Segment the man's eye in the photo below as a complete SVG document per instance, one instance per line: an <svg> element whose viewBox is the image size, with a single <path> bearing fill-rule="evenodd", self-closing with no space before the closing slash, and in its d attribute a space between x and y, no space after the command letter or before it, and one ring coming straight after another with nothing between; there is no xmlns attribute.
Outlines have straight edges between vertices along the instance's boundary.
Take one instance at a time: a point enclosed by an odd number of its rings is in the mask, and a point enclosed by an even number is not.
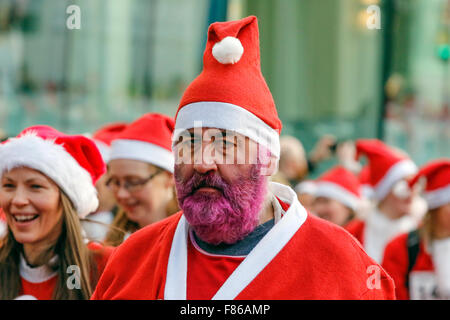
<svg viewBox="0 0 450 320"><path fill-rule="evenodd" d="M43 188L41 185L36 184L32 184L31 187L33 189L37 189L35 190Z"/></svg>
<svg viewBox="0 0 450 320"><path fill-rule="evenodd" d="M14 186L14 185L10 183L6 183L1 186L4 188L13 188Z"/></svg>

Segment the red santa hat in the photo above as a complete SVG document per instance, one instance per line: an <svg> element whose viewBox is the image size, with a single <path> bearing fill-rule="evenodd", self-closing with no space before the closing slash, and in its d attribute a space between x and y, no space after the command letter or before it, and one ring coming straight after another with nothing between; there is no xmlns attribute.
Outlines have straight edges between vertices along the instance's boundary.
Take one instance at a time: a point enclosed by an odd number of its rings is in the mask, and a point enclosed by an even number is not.
<svg viewBox="0 0 450 320"><path fill-rule="evenodd" d="M375 200L380 201L387 195L395 183L417 172L417 168L413 161L409 159L407 155L399 151L389 147L378 139L362 139L356 141L356 158L358 159L361 155L365 155L368 160L368 165L370 169L370 184L373 189L373 196Z"/></svg>
<svg viewBox="0 0 450 320"><path fill-rule="evenodd" d="M174 158L171 146L171 139L174 128L174 120L168 116L156 113L149 113L142 116L130 124L121 132L114 139L111 144L111 152L109 160L122 159L138 160L152 164L173 173L174 165Z"/></svg>
<svg viewBox="0 0 450 320"><path fill-rule="evenodd" d="M324 197L333 199L338 201L355 211L359 205L361 196L360 191L360 185L357 177L353 173L341 166L336 166L326 172L315 181L316 186L315 197Z"/></svg>
<svg viewBox="0 0 450 320"><path fill-rule="evenodd" d="M423 166L419 171L410 181L410 186L414 186L420 179L425 179L424 197L428 205L428 209L434 209L444 205L450 202L450 159L438 159Z"/></svg>
<svg viewBox="0 0 450 320"><path fill-rule="evenodd" d="M41 172L54 181L69 198L79 216L84 217L98 208L98 200L95 184L99 177L104 173L106 169L100 153L94 142L85 136L77 135L68 135L60 132L49 126L33 126L24 130L15 138L11 138L0 146L0 174L15 168L24 166Z"/></svg>
<svg viewBox="0 0 450 320"><path fill-rule="evenodd" d="M198 127L207 127L233 131L243 135L266 147L275 157L279 158L280 150L279 137L282 127L281 122L278 117L274 101L270 91L261 72L258 24L256 16L250 16L237 21L223 22L217 22L210 25L206 47L203 57L203 71L189 86L181 99L175 119L176 123L173 140L174 144L185 130Z"/></svg>
<svg viewBox="0 0 450 320"><path fill-rule="evenodd" d="M106 164L109 160L111 149L111 144L112 140L114 140L116 136L126 128L127 124L123 122L114 122L116 123L111 123L101 127L93 134L92 138L96 144L102 156Z"/></svg>

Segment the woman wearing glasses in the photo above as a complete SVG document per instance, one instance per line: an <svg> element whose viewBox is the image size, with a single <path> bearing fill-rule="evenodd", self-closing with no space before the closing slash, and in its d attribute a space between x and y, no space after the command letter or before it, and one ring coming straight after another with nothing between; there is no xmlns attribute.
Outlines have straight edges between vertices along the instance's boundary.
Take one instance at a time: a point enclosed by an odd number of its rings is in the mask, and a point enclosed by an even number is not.
<svg viewBox="0 0 450 320"><path fill-rule="evenodd" d="M174 159L171 148L171 138L174 127L174 120L164 115L153 113L144 115L132 123L122 132L116 138L111 145L111 152L108 167L109 180L105 184L112 190L120 209L113 222L111 230L106 237L106 243L115 246L119 245L128 235L145 226L163 219L178 210L174 193L174 184L173 175Z"/></svg>

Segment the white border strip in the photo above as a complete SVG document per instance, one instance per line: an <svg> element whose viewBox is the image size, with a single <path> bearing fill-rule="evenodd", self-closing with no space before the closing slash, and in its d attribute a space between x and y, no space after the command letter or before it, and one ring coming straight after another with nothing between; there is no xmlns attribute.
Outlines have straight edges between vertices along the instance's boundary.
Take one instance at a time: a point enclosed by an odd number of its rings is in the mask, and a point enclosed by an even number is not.
<svg viewBox="0 0 450 320"><path fill-rule="evenodd" d="M200 126L204 128L214 128L233 131L246 136L269 149L273 155L279 158L280 150L279 136L278 132L271 127L262 120L250 112L243 108L232 104L221 102L197 102L183 106L180 110L177 116L173 138L173 142L176 142L183 131Z"/></svg>
<svg viewBox="0 0 450 320"><path fill-rule="evenodd" d="M446 186L435 190L430 192L426 192L424 196L425 201L426 200L429 209L434 209L446 204L450 202L450 184Z"/></svg>
<svg viewBox="0 0 450 320"><path fill-rule="evenodd" d="M352 193L348 191L344 188L337 184L331 182L325 181L316 181L317 188L315 193L315 197L321 197L319 196L330 198L342 203L347 206L353 210L357 209L360 199Z"/></svg>
<svg viewBox="0 0 450 320"><path fill-rule="evenodd" d="M52 278L57 275L57 271L51 270L49 266L45 265L40 266L35 268L29 267L25 259L21 253L20 258L19 273L21 277L31 283L42 283ZM54 256L49 262L54 262L57 260L57 256Z"/></svg>
<svg viewBox="0 0 450 320"><path fill-rule="evenodd" d="M112 141L111 150L109 161L116 159L126 159L142 161L155 165L173 173L175 160L172 152L160 146L148 142L137 140L120 139Z"/></svg>
<svg viewBox="0 0 450 320"><path fill-rule="evenodd" d="M183 214L178 223L172 242L172 244L168 261L164 294L164 300L186 300L187 282L187 246L188 228L189 226Z"/></svg>
<svg viewBox="0 0 450 320"><path fill-rule="evenodd" d="M381 180L374 188L374 198L378 201L384 199L391 189L394 184L398 181L408 176L417 172L417 167L410 159L406 159L397 163L391 167Z"/></svg>

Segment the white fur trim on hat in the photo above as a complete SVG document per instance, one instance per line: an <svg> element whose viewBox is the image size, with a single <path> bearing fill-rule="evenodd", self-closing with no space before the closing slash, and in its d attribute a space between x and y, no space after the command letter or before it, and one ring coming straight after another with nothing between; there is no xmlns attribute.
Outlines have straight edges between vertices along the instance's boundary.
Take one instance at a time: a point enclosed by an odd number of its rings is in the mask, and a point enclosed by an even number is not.
<svg viewBox="0 0 450 320"><path fill-rule="evenodd" d="M138 140L119 139L112 141L111 148L111 152L109 161L116 159L126 159L142 161L152 164L173 173L175 160L172 152L162 147L148 142Z"/></svg>
<svg viewBox="0 0 450 320"><path fill-rule="evenodd" d="M85 169L81 167L75 159L66 151L62 145L57 144L52 140L45 140L38 136L34 133L30 132L18 138L11 138L6 144L0 145L0 174L18 167L27 167L41 172L55 182L68 197L72 202L78 215L83 218L97 209L98 203L97 192L90 175Z"/></svg>
<svg viewBox="0 0 450 320"><path fill-rule="evenodd" d="M407 159L399 162L392 166L385 175L382 179L374 188L374 192L373 197L374 195L375 200L379 201L385 198L391 189L394 184L398 181L408 176L417 172L417 167L411 160Z"/></svg>
<svg viewBox="0 0 450 320"><path fill-rule="evenodd" d="M104 162L107 163L109 160L110 155L111 151L111 147L109 146L105 143L99 140L93 139L92 139L95 143L102 157Z"/></svg>
<svg viewBox="0 0 450 320"><path fill-rule="evenodd" d="M223 64L232 64L236 63L241 59L244 49L239 39L231 36L227 36L219 42L214 45L212 49L212 54L217 61Z"/></svg>
<svg viewBox="0 0 450 320"><path fill-rule="evenodd" d="M314 195L317 189L317 187L316 182L310 181L302 181L296 185L294 190L298 193L301 194L309 194Z"/></svg>
<svg viewBox="0 0 450 320"><path fill-rule="evenodd" d="M429 209L435 209L448 203L450 203L450 184L442 188L437 189L433 191L425 193L424 198L426 201Z"/></svg>
<svg viewBox="0 0 450 320"><path fill-rule="evenodd" d="M316 184L317 188L315 192L315 197L325 197L333 199L340 202L353 210L356 210L359 204L360 200L357 196L338 185L330 182L321 181L317 181Z"/></svg>
<svg viewBox="0 0 450 320"><path fill-rule="evenodd" d="M247 137L269 149L272 154L278 159L280 155L280 145L278 132L252 113L239 106L222 102L198 102L189 104L181 108L177 116L175 128L173 136L173 143L175 143L183 132L185 130L197 127L207 127L233 131Z"/></svg>

